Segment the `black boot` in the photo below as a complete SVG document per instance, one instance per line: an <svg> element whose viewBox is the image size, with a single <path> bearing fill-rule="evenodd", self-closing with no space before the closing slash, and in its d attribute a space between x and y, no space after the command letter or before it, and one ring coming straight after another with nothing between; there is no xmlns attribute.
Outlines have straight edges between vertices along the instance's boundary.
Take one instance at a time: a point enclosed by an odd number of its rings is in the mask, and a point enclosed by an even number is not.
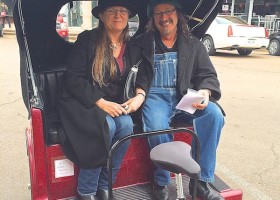
<svg viewBox="0 0 280 200"><path fill-rule="evenodd" d="M97 189L96 195L98 198L98 200L109 200L109 197L108 190Z"/></svg>
<svg viewBox="0 0 280 200"><path fill-rule="evenodd" d="M78 200L100 200L96 197L98 196L93 195L89 195L85 196L78 195Z"/></svg>
<svg viewBox="0 0 280 200"><path fill-rule="evenodd" d="M153 199L154 200L167 200L168 198L169 193L168 192L167 186L160 186L155 183L154 183L152 191Z"/></svg>
<svg viewBox="0 0 280 200"><path fill-rule="evenodd" d="M224 199L217 191L210 187L210 186L207 182L199 181L198 180L197 191L197 197L198 197L202 200L224 200ZM193 195L194 186L194 182L192 179L190 180L189 189L190 195Z"/></svg>

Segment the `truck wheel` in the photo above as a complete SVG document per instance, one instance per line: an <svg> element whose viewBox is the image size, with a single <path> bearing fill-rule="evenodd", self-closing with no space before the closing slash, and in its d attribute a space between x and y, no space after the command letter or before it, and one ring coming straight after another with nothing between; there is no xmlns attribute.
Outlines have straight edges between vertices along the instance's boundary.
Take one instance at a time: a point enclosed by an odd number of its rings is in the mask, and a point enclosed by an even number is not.
<svg viewBox="0 0 280 200"><path fill-rule="evenodd" d="M244 49L237 49L237 50L239 54L239 55L243 56L247 56L252 53L252 50Z"/></svg>
<svg viewBox="0 0 280 200"><path fill-rule="evenodd" d="M274 40L271 40L268 47L268 51L270 55L276 56L280 55L280 42L276 39L272 39Z"/></svg>
<svg viewBox="0 0 280 200"><path fill-rule="evenodd" d="M207 51L209 56L210 56L214 55L216 51L215 46L213 40L211 36L207 36L203 38L202 41Z"/></svg>

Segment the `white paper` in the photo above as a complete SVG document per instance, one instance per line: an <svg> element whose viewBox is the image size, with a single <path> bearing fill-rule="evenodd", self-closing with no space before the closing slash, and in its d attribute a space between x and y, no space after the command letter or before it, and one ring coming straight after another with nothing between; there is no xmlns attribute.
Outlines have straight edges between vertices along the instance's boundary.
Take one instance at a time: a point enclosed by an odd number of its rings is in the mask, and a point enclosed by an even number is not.
<svg viewBox="0 0 280 200"><path fill-rule="evenodd" d="M55 178L59 178L63 177L72 176L74 175L74 165L70 160L66 159L61 159L63 160L56 160L54 161L55 169Z"/></svg>
<svg viewBox="0 0 280 200"><path fill-rule="evenodd" d="M188 89L188 90L187 94L183 96L181 100L176 107L177 109L182 110L191 114L193 114L196 110L197 109L192 106L193 103L201 103L204 99L204 97L197 91L192 89Z"/></svg>

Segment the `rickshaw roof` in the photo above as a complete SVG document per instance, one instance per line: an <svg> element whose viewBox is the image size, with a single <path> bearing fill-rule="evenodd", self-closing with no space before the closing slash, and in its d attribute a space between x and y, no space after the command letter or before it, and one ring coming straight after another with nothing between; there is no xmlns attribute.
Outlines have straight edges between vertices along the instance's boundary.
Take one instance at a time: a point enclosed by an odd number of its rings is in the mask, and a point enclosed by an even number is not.
<svg viewBox="0 0 280 200"><path fill-rule="evenodd" d="M24 30L26 37L32 64L35 72L41 68L46 66L50 66L60 64L65 64L67 56L72 44L63 40L56 32L56 17L63 5L73 2L69 0L18 0L15 5L14 14L14 18L18 41L21 51L25 51L26 45L24 45L23 30ZM211 10L214 4L214 9L207 18L201 25L196 27L193 31L193 34L200 39L204 34L220 10L223 0L180 0L185 14L194 18L189 20L189 27L195 27L198 23L197 19L203 19L207 13ZM137 35L143 32L148 19L146 12L146 8L149 0L133 0L138 8L139 26L138 30L135 35ZM21 18L24 22L24 28L21 23ZM199 8L196 8L198 4L201 4ZM193 16L192 14L195 9L196 11Z"/></svg>
<svg viewBox="0 0 280 200"><path fill-rule="evenodd" d="M16 0L14 8L13 17L19 46L20 58L21 83L23 99L28 110L30 111L30 103L35 104L35 107L42 107L41 99L38 94L38 90L34 76L39 73L51 72L65 70L65 68L69 53L73 44L62 39L56 32L56 21L57 15L62 7L68 3L72 4L74 2L70 0ZM184 14L189 17L189 25L192 30L193 35L200 39L205 33L213 20L221 10L223 2L223 0L180 0L182 5ZM147 12L146 11L149 0L133 0L138 9L139 26L135 35L137 35L144 32L146 23L148 22Z"/></svg>

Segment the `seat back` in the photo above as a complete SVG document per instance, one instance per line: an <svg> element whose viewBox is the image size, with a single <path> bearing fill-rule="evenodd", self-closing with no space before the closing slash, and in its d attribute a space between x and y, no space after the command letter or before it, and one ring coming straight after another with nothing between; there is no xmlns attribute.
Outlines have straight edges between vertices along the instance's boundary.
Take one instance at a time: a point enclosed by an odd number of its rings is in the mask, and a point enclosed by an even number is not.
<svg viewBox="0 0 280 200"><path fill-rule="evenodd" d="M65 70L65 65L55 67L55 69L51 67L52 70L47 70L41 71L36 74L36 82L38 89L39 95L41 96L43 103L43 115L44 135L45 141L47 145L57 144L59 143L58 132L60 125L60 121L59 117L58 108L59 103L58 103L61 92Z"/></svg>

